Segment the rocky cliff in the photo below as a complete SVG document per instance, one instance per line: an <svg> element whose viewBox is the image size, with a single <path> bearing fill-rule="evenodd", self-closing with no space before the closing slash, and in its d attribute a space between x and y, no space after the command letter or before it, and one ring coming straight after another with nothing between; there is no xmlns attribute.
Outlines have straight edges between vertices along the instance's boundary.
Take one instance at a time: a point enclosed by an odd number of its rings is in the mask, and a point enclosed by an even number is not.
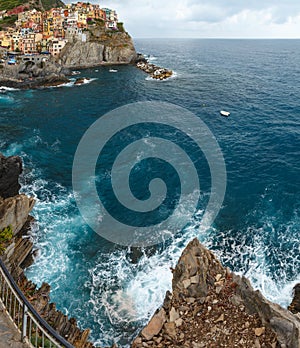
<svg viewBox="0 0 300 348"><path fill-rule="evenodd" d="M69 82L65 75L71 73L69 71L58 64L54 62L50 61L46 62L42 62L38 64L29 61L29 62L22 63L14 65L7 65L6 63L0 71L0 85L3 86L17 88L36 88L46 86L53 86Z"/></svg>
<svg viewBox="0 0 300 348"><path fill-rule="evenodd" d="M6 198L14 196L18 194L20 187L18 180L19 176L22 172L22 162L20 158L16 156L14 156L7 158L0 153L0 195L2 198Z"/></svg>
<svg viewBox="0 0 300 348"><path fill-rule="evenodd" d="M209 347L235 347L258 348L262 347L279 348L300 348L300 318L298 314L293 314L289 311L265 299L259 291L254 291L250 283L245 277L241 277L224 268L217 258L195 238L183 252L173 273L172 293L167 292L163 306L158 309L148 324L132 344L132 348L153 347L161 348L168 347L204 348ZM294 299L292 309L299 308L299 292L298 299ZM295 296L300 288L295 287Z"/></svg>
<svg viewBox="0 0 300 348"><path fill-rule="evenodd" d="M40 289L25 277L24 268L30 265L33 260L32 256L33 244L30 238L30 229L33 218L29 215L35 203L34 199L18 193L20 185L18 181L22 168L22 163L20 157L5 157L0 153L0 231L1 235L0 242L0 256L19 287L39 313L59 334L65 338L77 348L93 348L93 344L88 341L90 329L82 330L77 326L76 318L70 318L57 310L55 304L50 302L50 287L47 283L43 283Z"/></svg>
<svg viewBox="0 0 300 348"><path fill-rule="evenodd" d="M82 37L73 36L62 51L58 59L58 62L65 67L70 68L80 68L91 67L100 65L129 64L134 62L137 56L133 42L129 34L122 30L120 31L109 31L104 29L103 25L98 24L90 27L84 33L86 40L82 40Z"/></svg>

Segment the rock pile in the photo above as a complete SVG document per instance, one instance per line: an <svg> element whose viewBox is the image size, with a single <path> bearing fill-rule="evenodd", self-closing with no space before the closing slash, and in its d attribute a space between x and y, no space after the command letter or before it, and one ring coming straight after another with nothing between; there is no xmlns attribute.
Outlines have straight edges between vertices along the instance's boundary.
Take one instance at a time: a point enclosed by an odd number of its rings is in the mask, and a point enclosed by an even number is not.
<svg viewBox="0 0 300 348"><path fill-rule="evenodd" d="M137 67L145 72L150 75L151 78L159 80L164 80L171 77L173 74L174 73L170 70L163 68L160 67L150 63L149 63L146 59L142 61L138 61L136 64Z"/></svg>
<svg viewBox="0 0 300 348"><path fill-rule="evenodd" d="M265 299L259 291L254 291L247 279L236 275L228 269L224 268L217 258L195 238L183 252L173 273L172 293L167 292L163 305L153 316L148 324L140 333L133 343L131 348L154 347L161 348L166 347L175 348L238 347L257 348L264 347L275 348L280 347L293 348L300 347L300 320L298 316Z"/></svg>

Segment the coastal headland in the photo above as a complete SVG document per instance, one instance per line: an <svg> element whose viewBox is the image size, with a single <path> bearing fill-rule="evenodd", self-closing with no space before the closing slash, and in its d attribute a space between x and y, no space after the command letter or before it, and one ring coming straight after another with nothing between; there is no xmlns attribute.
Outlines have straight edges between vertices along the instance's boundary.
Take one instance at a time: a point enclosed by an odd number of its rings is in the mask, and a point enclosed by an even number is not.
<svg viewBox="0 0 300 348"><path fill-rule="evenodd" d="M45 86L56 86L68 82L72 69L80 69L105 65L134 64L137 56L133 41L129 34L125 31L123 23L119 22L116 11L106 8L102 9L100 6L81 2L65 5L59 1L60 7L52 8L48 10L32 8L22 6L9 10L2 11L2 17L14 20L9 27L4 27L0 32L0 85L5 87L24 88L37 88Z"/></svg>

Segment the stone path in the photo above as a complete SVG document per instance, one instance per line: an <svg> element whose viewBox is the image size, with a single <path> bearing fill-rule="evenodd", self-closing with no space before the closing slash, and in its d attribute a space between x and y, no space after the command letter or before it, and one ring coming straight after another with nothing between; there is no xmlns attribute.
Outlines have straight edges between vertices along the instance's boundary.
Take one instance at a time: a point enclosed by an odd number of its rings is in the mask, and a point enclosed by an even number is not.
<svg viewBox="0 0 300 348"><path fill-rule="evenodd" d="M30 347L26 344L20 341L21 335L19 331L16 328L10 319L4 308L3 304L0 301L0 348L28 348Z"/></svg>

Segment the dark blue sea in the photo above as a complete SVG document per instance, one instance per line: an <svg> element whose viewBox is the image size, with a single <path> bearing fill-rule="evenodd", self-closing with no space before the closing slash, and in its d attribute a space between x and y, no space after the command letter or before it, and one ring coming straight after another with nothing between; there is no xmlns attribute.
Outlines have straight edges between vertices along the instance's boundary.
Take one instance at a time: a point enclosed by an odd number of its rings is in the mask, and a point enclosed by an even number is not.
<svg viewBox="0 0 300 348"><path fill-rule="evenodd" d="M300 279L300 40L141 40L135 40L137 50L148 56L153 63L172 69L175 73L174 77L164 82L151 80L141 71L132 66L115 67L117 73L109 73L109 67L100 67L81 71L80 77L92 78L85 85L75 86L71 83L63 87L24 91L10 90L0 95L0 151L7 155L21 155L24 162L24 172L22 178L22 191L35 197L37 202L32 214L37 220L32 233L38 253L34 264L27 271L27 276L39 285L44 280L51 285L51 299L64 312L77 318L81 327L92 329L91 337L99 346L116 342L125 347L162 302L166 291L172 286L170 267L174 266L185 245L196 236L217 254L228 267L250 278L255 288L260 289L267 298L284 306L290 302L292 286ZM85 132L99 117L118 107L140 101L163 101L183 107L193 113L203 121L214 135L222 151L227 171L227 185L225 198L220 211L212 226L200 227L199 220L203 211L201 203L194 217L180 232L165 243L141 250L137 259L133 255L132 249L108 242L93 231L85 222L79 212L72 188L72 163L78 143ZM209 181L205 173L201 190L204 206L210 191ZM220 117L220 110L230 111L230 118ZM142 189L142 178L136 184L136 190Z"/></svg>

